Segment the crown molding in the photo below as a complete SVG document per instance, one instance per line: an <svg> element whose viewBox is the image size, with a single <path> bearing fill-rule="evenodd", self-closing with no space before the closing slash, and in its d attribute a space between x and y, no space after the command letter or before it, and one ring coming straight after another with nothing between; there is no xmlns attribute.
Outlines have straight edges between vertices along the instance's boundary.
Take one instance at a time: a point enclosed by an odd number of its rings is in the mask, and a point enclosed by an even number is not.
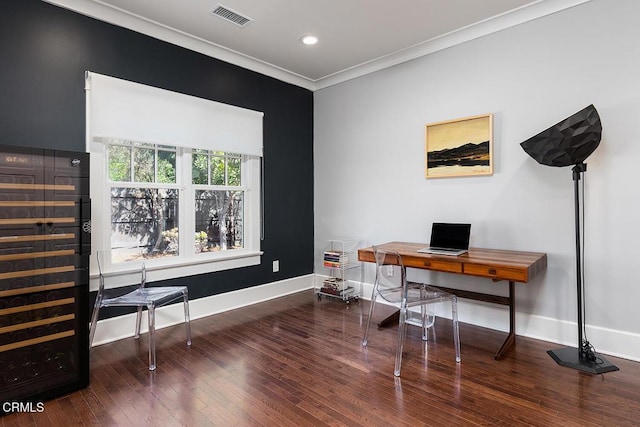
<svg viewBox="0 0 640 427"><path fill-rule="evenodd" d="M538 0L538 1L500 15L495 16L460 29L417 44L398 51L355 66L324 77L315 81L316 90L335 85L345 81L359 77L458 45L497 32L549 15L586 3L592 0Z"/></svg>
<svg viewBox="0 0 640 427"><path fill-rule="evenodd" d="M43 1L107 23L121 27L188 49L277 79L292 84L311 90L315 90L315 83L311 80L297 74L268 63L197 37L123 10L103 3L97 0L43 0Z"/></svg>
<svg viewBox="0 0 640 427"><path fill-rule="evenodd" d="M118 26L132 30L155 38L277 79L313 91L328 87L408 61L515 26L586 3L592 0L540 0L503 14L482 21L390 54L366 62L318 79L313 80L271 64L150 20L103 3L98 0L42 0L48 3Z"/></svg>

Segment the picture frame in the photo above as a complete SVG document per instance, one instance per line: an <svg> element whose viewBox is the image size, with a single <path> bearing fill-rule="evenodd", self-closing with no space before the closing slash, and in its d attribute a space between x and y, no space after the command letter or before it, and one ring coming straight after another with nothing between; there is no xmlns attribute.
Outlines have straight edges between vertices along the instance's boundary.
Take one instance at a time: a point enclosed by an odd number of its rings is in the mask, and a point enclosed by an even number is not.
<svg viewBox="0 0 640 427"><path fill-rule="evenodd" d="M493 175L493 114L482 114L473 116L427 124L425 128L425 178L432 178Z"/></svg>

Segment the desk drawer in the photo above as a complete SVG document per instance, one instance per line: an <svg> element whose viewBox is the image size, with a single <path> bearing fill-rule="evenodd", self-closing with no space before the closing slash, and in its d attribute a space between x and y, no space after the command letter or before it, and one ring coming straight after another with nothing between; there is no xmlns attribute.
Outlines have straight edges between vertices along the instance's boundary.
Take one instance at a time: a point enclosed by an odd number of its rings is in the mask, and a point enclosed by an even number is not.
<svg viewBox="0 0 640 427"><path fill-rule="evenodd" d="M466 274L478 276L503 280L510 280L520 282L527 282L527 277L526 270L514 268L490 266L486 265L470 264L464 264L464 273Z"/></svg>
<svg viewBox="0 0 640 427"><path fill-rule="evenodd" d="M462 273L463 269L462 267L462 263L458 261L452 261L439 259L435 259L415 258L403 256L403 260L406 267L425 269L436 271L448 272L455 273Z"/></svg>

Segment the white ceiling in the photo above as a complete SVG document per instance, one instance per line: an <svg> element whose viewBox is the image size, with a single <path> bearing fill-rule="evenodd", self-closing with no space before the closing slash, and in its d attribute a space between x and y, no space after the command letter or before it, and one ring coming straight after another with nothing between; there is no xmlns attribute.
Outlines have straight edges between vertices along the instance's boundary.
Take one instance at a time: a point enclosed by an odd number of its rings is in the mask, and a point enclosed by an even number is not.
<svg viewBox="0 0 640 427"><path fill-rule="evenodd" d="M51 3L215 57L312 90L318 89L402 62L573 6L590 0L293 0L44 0ZM218 3L254 20L242 27L210 14ZM299 39L306 34L316 34L321 40L314 46L303 45Z"/></svg>

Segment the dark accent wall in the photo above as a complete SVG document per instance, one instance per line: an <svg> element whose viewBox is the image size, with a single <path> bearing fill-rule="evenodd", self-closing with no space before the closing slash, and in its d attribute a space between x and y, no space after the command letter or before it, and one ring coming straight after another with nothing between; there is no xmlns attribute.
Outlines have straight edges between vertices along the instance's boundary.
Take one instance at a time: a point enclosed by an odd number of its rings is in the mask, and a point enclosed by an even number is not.
<svg viewBox="0 0 640 427"><path fill-rule="evenodd" d="M85 151L85 106L84 75L87 70L174 91L264 112L264 239L261 245L264 252L261 265L167 281L163 284L186 282L192 299L313 273L313 92L141 34L109 24L36 0L3 0L0 8L0 144ZM280 260L280 272L272 274L272 262L275 258Z"/></svg>

